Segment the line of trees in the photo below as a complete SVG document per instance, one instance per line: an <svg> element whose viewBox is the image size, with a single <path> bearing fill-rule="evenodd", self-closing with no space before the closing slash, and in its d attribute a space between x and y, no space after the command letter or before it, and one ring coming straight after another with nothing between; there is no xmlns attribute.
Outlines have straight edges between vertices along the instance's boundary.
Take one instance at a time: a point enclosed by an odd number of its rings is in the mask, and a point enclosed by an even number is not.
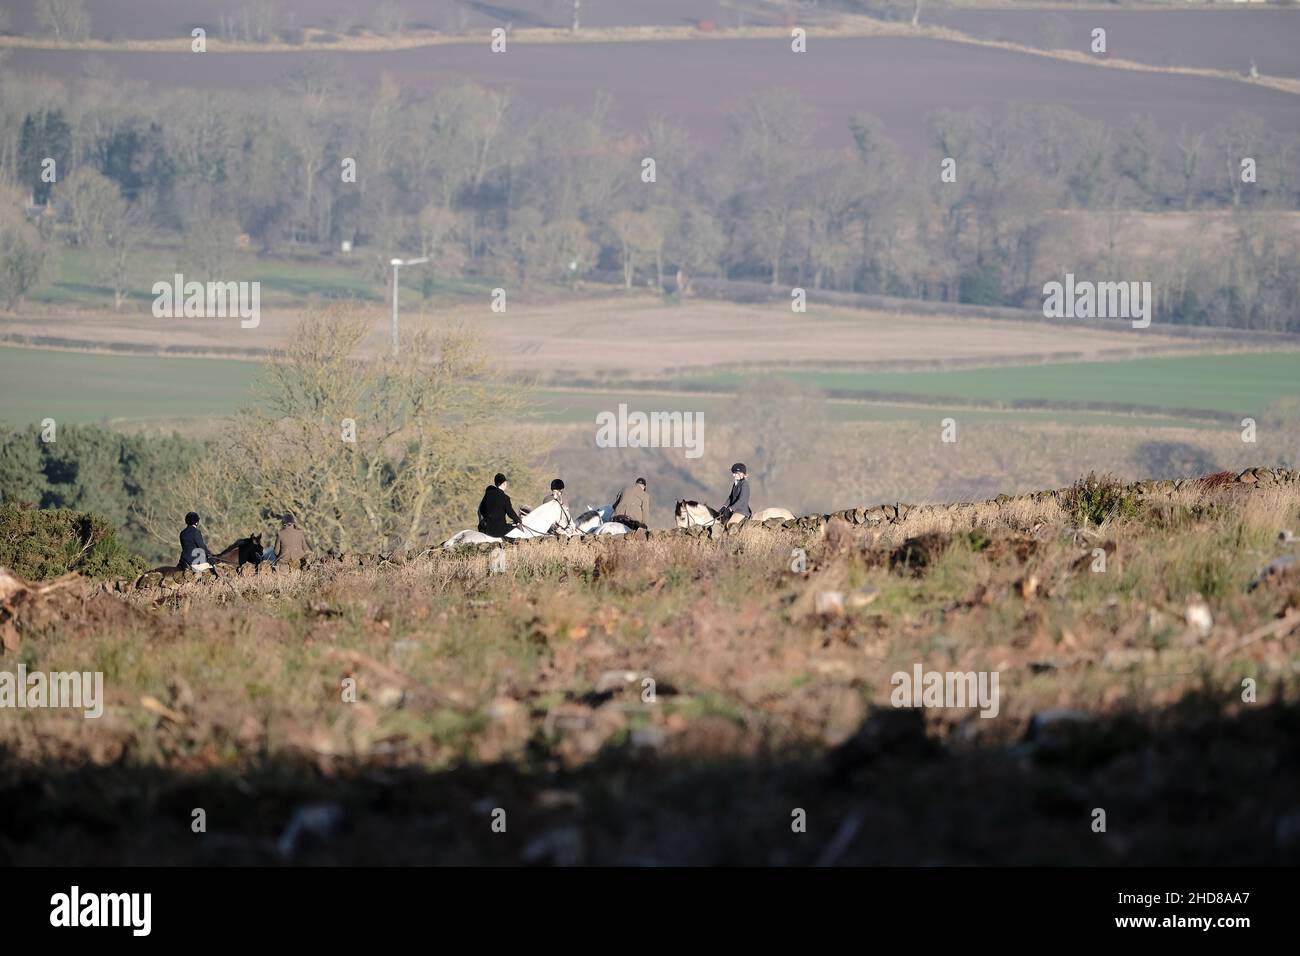
<svg viewBox="0 0 1300 956"><path fill-rule="evenodd" d="M599 269L621 273L625 282L689 292L693 277L707 275L796 286L1003 305L1033 304L1047 278L1107 262L1087 260L1058 213L1062 210L1225 210L1241 213L1228 237L1208 246L1193 236L1176 236L1154 248L1109 244L1108 261L1167 275L1165 311L1177 321L1296 329L1295 231L1280 214L1300 206L1300 137L1242 115L1207 133L1165 132L1146 116L1111 126L1053 106L994 114L942 112L929 116L932 144L921 163L904 156L873 115L854 118L841 149L817 148L812 107L779 89L752 94L728 111L726 149L710 153L661 116L635 131L620 130L609 119L610 101L598 95L590 110L537 112L504 93L465 83L414 96L386 76L375 90L357 91L321 68L289 75L277 92L255 98L213 91L129 89L96 76L65 84L6 75L0 89L0 176L58 214L42 216L41 236L91 250L100 279L120 306L131 251L146 235L181 247L187 276L224 277L239 235L264 253L334 249L349 240L378 284L395 249L430 256L437 277L487 276L520 284L566 281ZM0 236L0 248L27 248L11 210ZM33 285L7 280L0 292L12 307ZM943 159L953 159L954 182L940 180ZM1245 182L1245 159L1253 161L1255 182Z"/></svg>
<svg viewBox="0 0 1300 956"><path fill-rule="evenodd" d="M20 429L0 427L0 504L53 509L67 509L99 515L117 530L119 540L134 553L156 561L175 559L178 546L172 541L179 529L160 539L151 534L149 514L167 499L192 462L207 455L207 443L175 435L161 436L127 435L99 425L60 425L50 442L40 426L33 424Z"/></svg>

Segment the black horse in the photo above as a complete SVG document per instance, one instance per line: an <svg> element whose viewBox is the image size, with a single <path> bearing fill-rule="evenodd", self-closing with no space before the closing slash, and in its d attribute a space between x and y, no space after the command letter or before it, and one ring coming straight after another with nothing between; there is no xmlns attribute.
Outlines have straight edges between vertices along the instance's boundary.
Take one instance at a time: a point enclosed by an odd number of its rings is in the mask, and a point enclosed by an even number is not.
<svg viewBox="0 0 1300 956"><path fill-rule="evenodd" d="M255 573L260 573L260 565L263 561L264 548L261 539L261 533L256 533L236 541L220 553L212 556L211 562L235 566L238 573L242 573L243 567L247 564L253 565Z"/></svg>

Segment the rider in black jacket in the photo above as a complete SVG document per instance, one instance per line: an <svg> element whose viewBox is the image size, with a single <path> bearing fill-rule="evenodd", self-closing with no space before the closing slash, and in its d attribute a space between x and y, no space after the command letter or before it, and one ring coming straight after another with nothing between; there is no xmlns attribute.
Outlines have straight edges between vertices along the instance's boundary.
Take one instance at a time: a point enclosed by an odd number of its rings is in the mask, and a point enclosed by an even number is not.
<svg viewBox="0 0 1300 956"><path fill-rule="evenodd" d="M511 500L506 492L508 480L503 474L497 473L493 485L487 487L478 509L478 531L497 537L504 537L510 527L507 523L507 516L513 524L517 525L520 519L513 509Z"/></svg>
<svg viewBox="0 0 1300 956"><path fill-rule="evenodd" d="M197 513L191 512L186 515L186 528L180 533L181 553L177 568L192 570L206 570L209 566L210 555L202 533L198 526L200 518Z"/></svg>

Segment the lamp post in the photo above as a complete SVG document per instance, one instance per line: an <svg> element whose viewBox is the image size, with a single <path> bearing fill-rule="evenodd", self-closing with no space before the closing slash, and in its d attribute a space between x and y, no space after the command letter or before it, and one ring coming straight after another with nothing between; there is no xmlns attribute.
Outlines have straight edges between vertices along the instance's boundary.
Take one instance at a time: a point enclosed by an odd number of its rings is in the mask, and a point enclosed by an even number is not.
<svg viewBox="0 0 1300 956"><path fill-rule="evenodd" d="M400 268L405 265L415 265L429 262L428 256L404 260L396 257L390 260L393 273L393 289L391 334L392 356L397 357L399 350L399 324L398 307L399 273Z"/></svg>

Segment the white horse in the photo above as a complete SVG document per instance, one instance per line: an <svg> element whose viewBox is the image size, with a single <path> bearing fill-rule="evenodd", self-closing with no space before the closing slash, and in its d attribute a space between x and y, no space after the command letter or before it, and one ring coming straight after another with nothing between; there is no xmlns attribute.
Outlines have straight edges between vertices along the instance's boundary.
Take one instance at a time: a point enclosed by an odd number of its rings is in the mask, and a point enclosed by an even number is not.
<svg viewBox="0 0 1300 956"><path fill-rule="evenodd" d="M506 533L505 538L516 540L544 537L556 534L571 536L579 533L565 508L552 498L523 515L519 524ZM504 538L492 536L474 529L467 529L457 533L441 545L445 550L454 550L457 546L497 543L503 542Z"/></svg>
<svg viewBox="0 0 1300 956"><path fill-rule="evenodd" d="M591 508L574 521L563 506L552 499L523 515L519 525L507 532L506 538L517 540L550 536L605 535L625 535L630 529L621 523L609 521L613 508L608 505L597 508ZM446 550L452 550L463 545L499 543L505 540L473 529L466 529L452 536L441 546Z"/></svg>
<svg viewBox="0 0 1300 956"><path fill-rule="evenodd" d="M580 532L584 534L592 533L603 524L609 522L612 517L612 506L608 505L599 507L589 506L588 510L579 515L575 520L575 525Z"/></svg>
<svg viewBox="0 0 1300 956"><path fill-rule="evenodd" d="M566 508L552 497L522 516L519 526L507 532L506 537L524 539L551 535L574 536L580 533Z"/></svg>
<svg viewBox="0 0 1300 956"><path fill-rule="evenodd" d="M444 549L450 551L462 545L471 545L495 543L500 543L503 539L489 535L474 529L467 529L457 533L441 545Z"/></svg>
<svg viewBox="0 0 1300 956"><path fill-rule="evenodd" d="M675 509L675 523L678 528L701 527L709 527L717 522L718 512L707 505L693 500L678 500ZM768 508L754 513L751 519L741 514L733 513L728 520L728 526L739 524L748 520L760 523L773 518L779 518L785 520L793 520L794 516L789 510L781 508Z"/></svg>

